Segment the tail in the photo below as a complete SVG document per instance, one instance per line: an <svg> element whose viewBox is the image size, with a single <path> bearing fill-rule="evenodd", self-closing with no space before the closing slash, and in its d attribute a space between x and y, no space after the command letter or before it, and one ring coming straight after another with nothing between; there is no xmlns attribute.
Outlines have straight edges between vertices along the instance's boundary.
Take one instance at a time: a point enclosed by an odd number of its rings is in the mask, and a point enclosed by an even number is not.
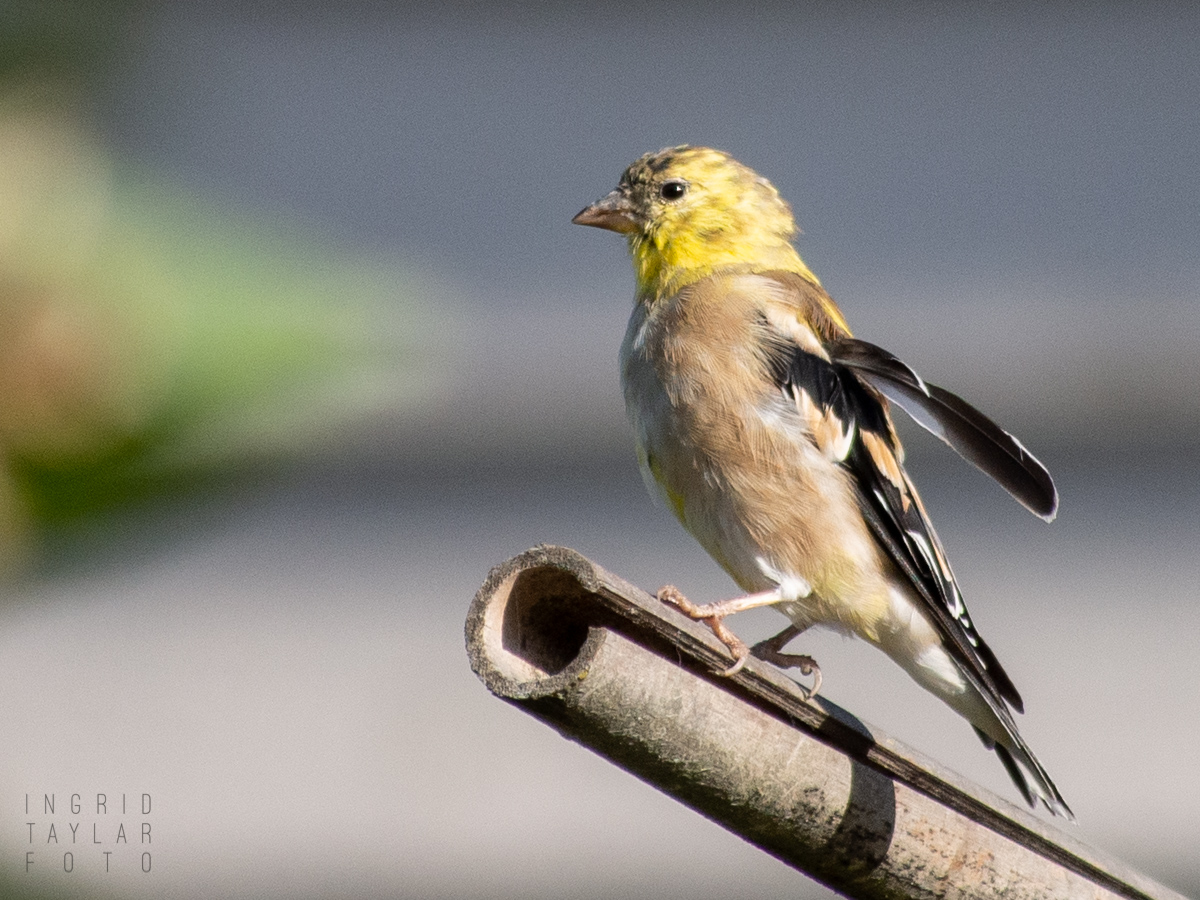
<svg viewBox="0 0 1200 900"><path fill-rule="evenodd" d="M1005 716L1009 720L1003 723L1014 746L1009 747L999 743L976 726L975 731L988 749L994 750L1017 788L1030 806L1035 808L1039 799L1051 813L1073 822L1076 818L1046 771L1020 736L1010 718Z"/></svg>
<svg viewBox="0 0 1200 900"><path fill-rule="evenodd" d="M915 655L893 656L918 682L968 721L988 749L994 750L1017 788L1032 808L1040 800L1052 814L1074 821L1075 817L1046 771L1019 733L1009 705L1016 706L1021 701L1005 675L1003 680L1016 702L1008 701L995 689L989 690L974 672L955 660L939 644L931 644Z"/></svg>
<svg viewBox="0 0 1200 900"><path fill-rule="evenodd" d="M1020 696L986 644L972 632L964 632L963 644L970 644L975 654L968 658L956 642L948 641L935 623L940 621L927 614L905 589L894 589L891 594L891 616L876 638L877 645L924 687L971 723L986 746L995 751L1021 794L1035 808L1039 799L1051 813L1074 821L1074 816L1044 768L1019 734L1012 711L1022 709Z"/></svg>
<svg viewBox="0 0 1200 900"><path fill-rule="evenodd" d="M995 752L1016 787L1030 806L1036 808L1038 800L1053 814L1074 822L1076 818L1047 772L1019 733L1008 703L997 694L986 690L971 673L961 669L970 687L956 696L940 695L942 699L969 721L985 746Z"/></svg>

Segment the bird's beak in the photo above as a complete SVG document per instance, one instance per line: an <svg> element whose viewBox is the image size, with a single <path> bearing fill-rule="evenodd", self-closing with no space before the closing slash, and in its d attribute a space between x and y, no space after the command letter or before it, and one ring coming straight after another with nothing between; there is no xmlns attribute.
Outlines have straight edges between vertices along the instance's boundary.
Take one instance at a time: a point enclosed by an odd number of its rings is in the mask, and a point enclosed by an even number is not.
<svg viewBox="0 0 1200 900"><path fill-rule="evenodd" d="M607 195L581 211L572 219L573 223L607 229L620 233L631 233L640 230L641 224L630 200L619 188Z"/></svg>

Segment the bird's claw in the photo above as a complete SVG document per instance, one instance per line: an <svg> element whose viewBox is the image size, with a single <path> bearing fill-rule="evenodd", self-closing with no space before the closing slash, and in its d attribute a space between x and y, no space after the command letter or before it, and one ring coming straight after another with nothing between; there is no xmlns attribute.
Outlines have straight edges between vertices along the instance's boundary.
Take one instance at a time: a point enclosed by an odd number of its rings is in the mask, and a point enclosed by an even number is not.
<svg viewBox="0 0 1200 900"><path fill-rule="evenodd" d="M674 606L690 618L707 623L716 637L726 645L734 659L733 665L719 673L724 677L731 677L741 671L751 654L750 648L734 634L723 622L724 616L708 614L706 608L695 605L684 596L678 589L670 584L659 589L656 596L659 601Z"/></svg>
<svg viewBox="0 0 1200 900"><path fill-rule="evenodd" d="M784 653L782 647L804 629L792 625L778 635L758 643L751 648L738 638L724 623L725 616L714 612L713 605L699 606L691 602L674 586L666 585L657 592L658 601L674 606L690 618L707 623L715 635L729 650L734 660L732 665L720 673L723 677L730 677L740 672L751 655L784 669L798 668L803 676L813 676L813 686L804 689L808 700L815 698L822 684L822 676L818 663L809 655Z"/></svg>
<svg viewBox="0 0 1200 900"><path fill-rule="evenodd" d="M809 655L785 653L781 648L786 641L780 642L778 636L756 643L750 650L751 654L782 669L797 668L803 676L813 676L812 687L804 688L807 700L812 700L817 696L822 684L822 674L819 666L815 659ZM788 639L795 635L788 635Z"/></svg>
<svg viewBox="0 0 1200 900"><path fill-rule="evenodd" d="M704 617L696 615L698 608L690 601L673 585L666 585L659 589L656 596L660 602L674 606L690 618L699 619Z"/></svg>

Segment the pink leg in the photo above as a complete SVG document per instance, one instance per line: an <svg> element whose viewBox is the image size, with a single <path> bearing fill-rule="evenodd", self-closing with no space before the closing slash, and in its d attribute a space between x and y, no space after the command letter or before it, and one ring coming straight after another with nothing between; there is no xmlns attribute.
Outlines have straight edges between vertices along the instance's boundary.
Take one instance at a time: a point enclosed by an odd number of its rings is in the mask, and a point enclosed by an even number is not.
<svg viewBox="0 0 1200 900"><path fill-rule="evenodd" d="M725 605L735 601L697 606L688 600L673 586L668 585L661 588L657 593L657 597L660 601L674 606L690 618L707 623L714 633L729 649L734 659L734 665L720 673L726 677L734 675L742 669L750 655L750 650L722 621L725 616L736 610L725 610Z"/></svg>

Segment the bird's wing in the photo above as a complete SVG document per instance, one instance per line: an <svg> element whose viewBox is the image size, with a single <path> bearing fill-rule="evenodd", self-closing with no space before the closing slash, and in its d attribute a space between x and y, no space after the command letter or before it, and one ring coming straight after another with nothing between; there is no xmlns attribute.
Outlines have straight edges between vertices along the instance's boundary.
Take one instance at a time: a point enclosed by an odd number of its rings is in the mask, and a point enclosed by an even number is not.
<svg viewBox="0 0 1200 900"><path fill-rule="evenodd" d="M814 335L821 346L819 353L838 365L853 369L857 376L907 412L917 422L998 483L1029 510L1048 521L1054 518L1059 500L1056 489L1046 468L1012 435L956 395L926 381L899 359L873 344L853 338L835 304L822 289L791 272L773 271L761 273L765 291L774 295L790 310L789 320L803 322L809 334L801 335L801 345L807 348L808 335ZM785 335L792 333L791 322L785 322L780 329Z"/></svg>
<svg viewBox="0 0 1200 900"><path fill-rule="evenodd" d="M928 384L896 358L871 345L852 339L838 318L822 314L832 304L823 291L790 275L766 274L768 300L760 308L760 351L770 378L807 420L807 433L826 457L849 473L862 517L878 542L916 593L919 603L967 680L985 701L1011 740L1002 746L976 727L986 746L995 750L1025 799L1033 805L1035 794L1055 813L1074 818L1053 782L1020 736L1010 710L1024 711L1020 695L988 646L976 632L943 549L927 513L902 464L903 453L890 419L884 388L891 388L930 422L921 422L986 471L997 477L1016 497L1040 515L1052 515L1058 497L1044 468L1011 436L954 395Z"/></svg>
<svg viewBox="0 0 1200 900"><path fill-rule="evenodd" d="M887 411L887 402L871 383L859 377L855 369L822 354L815 333L800 319L792 318L781 327L779 318L768 313L763 320L763 353L771 378L807 419L808 432L826 456L849 472L857 496L859 509L875 537L916 592L948 651L996 708L1001 721L1010 720L1005 702L1020 712L1023 708L1020 695L988 646L976 632L937 534L915 489L902 466L902 452Z"/></svg>
<svg viewBox="0 0 1200 900"><path fill-rule="evenodd" d="M828 353L835 364L853 369L856 374L902 408L917 422L995 480L1030 511L1049 521L1055 517L1058 501L1057 491L1047 470L1018 440L958 396L923 380L909 367L886 351L870 343L845 337L828 345Z"/></svg>

